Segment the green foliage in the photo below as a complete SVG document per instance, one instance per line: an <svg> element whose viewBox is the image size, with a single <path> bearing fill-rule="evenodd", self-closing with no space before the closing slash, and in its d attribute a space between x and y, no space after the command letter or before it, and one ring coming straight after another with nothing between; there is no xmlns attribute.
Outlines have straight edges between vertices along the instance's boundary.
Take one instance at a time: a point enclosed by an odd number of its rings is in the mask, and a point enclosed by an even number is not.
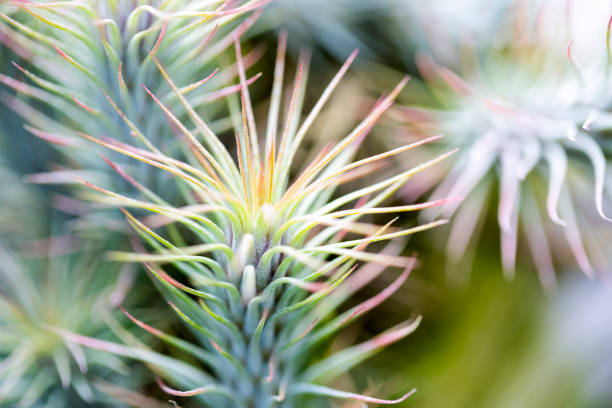
<svg viewBox="0 0 612 408"><path fill-rule="evenodd" d="M420 55L416 60L426 84L421 82L418 106L391 108L409 80L405 78L376 100L363 97L363 89L387 88L387 68L370 75L371 59L338 96L333 96L357 55L355 50L328 83L320 68L310 72L311 51L300 51L293 81L288 81L288 32L280 31L273 69L263 59L265 98L250 85L263 75L252 73L263 52L244 40L269 0L93 0L46 2L23 0L0 4L0 55L17 59L1 78L0 102L26 122L26 131L56 147L59 164L45 158L35 165L50 171L27 176L30 182L68 185L71 197L26 189L17 176L0 167L0 232L0 405L38 407L95 405L161 407L158 396L184 407L297 408L401 403L445 405L430 392L432 386L448 387L466 380L453 401L469 405L481 397L493 404L524 404L529 398L508 399L473 385L485 382L476 363L465 370L464 348L494 354L497 346L521 337L507 332L538 327L505 324L502 317L515 310L492 295L475 302L474 309L456 310L457 332L443 335L436 359L418 359L414 368L393 350L386 356L395 360L376 372L357 366L414 332L422 318L393 303L414 297L398 292L418 263L404 252L410 235L446 224L439 216L453 217L447 253L452 261L466 261L482 227L491 193L500 190L501 257L507 276L513 276L519 226L524 230L544 288L555 288L553 252L566 262L554 236L565 233L569 248L589 277L604 268L610 256L598 230L606 218L604 194L607 154L609 51L597 43L595 58L556 47L565 40L534 29L540 42L494 44L477 64L467 64L461 76ZM440 6L386 0L376 4L277 1L260 24L265 31L282 14L303 37L326 43L323 53L346 56L345 44L376 44L370 31L358 33L362 22L393 10L374 31L406 14L412 19L428 21L428 9L438 16ZM531 371L526 382L515 375L516 383L525 391L566 378L533 368L544 363L554 371L568 369L549 337L541 336L531 351L509 353ZM40 204L46 200L68 214L67 234L36 240L58 230ZM390 111L390 120L375 136L379 144L402 142L376 155L362 145L378 121ZM404 379L372 388L360 373L390 376L392 370ZM443 177L430 201L413 204L414 199ZM154 284L157 294L134 278L135 263ZM6 155L22 142L12 134L0 141ZM369 311L383 307L363 331L353 330ZM423 225L409 225L407 214L425 209ZM388 204L402 188L411 205ZM421 109L424 94L438 98L434 109ZM425 396L411 403L415 383L424 386ZM409 158L403 154L425 144L429 148ZM460 149L447 169L438 165ZM358 18L344 13L348 6L358 9ZM167 304L166 312L151 309L158 302ZM333 98L341 99L339 108L329 109ZM488 51L483 37L476 52ZM584 226L593 227L593 236L583 234ZM416 130L420 138L401 139ZM380 50L364 48L369 58ZM303 32L309 26L320 27L315 33ZM525 310L538 301L525 299ZM440 131L451 137L429 136ZM544 211L555 225L547 225ZM490 285L483 292L497 294Z"/></svg>
<svg viewBox="0 0 612 408"><path fill-rule="evenodd" d="M126 366L115 359L103 356L100 352L85 350L77 344L68 342L51 330L56 327L98 336L107 331L102 316L108 313L112 305L113 288L118 278L116 268L110 264L102 265L94 253L78 255L62 255L33 259L15 252L6 246L0 250L0 301L2 305L0 317L0 354L3 360L0 372L0 399L3 403L16 402L23 407L63 406L68 388L85 401L94 401L95 393L86 376L97 372L98 376L109 369L125 372ZM59 239L54 246L63 246L64 242ZM52 250L64 250L56 247Z"/></svg>
<svg viewBox="0 0 612 408"><path fill-rule="evenodd" d="M152 143L179 156L183 144L166 124L163 115L150 115L155 104L140 85L147 84L180 117L186 114L178 99L167 87L152 60L153 55L166 64L180 82L180 95L189 99L195 109L203 109L207 118L214 119L212 127L227 128L229 122L222 117L223 104L214 102L224 95L239 90L231 83L237 74L237 67L229 66L223 71L213 71L213 64L236 37L244 33L257 19L258 13L237 24L233 22L266 2L251 0L229 9L227 2L158 1L146 2L92 1L65 1L45 3L16 2L11 15L0 13L0 30L9 40L6 44L26 65L13 62L20 74L18 80L1 74L0 81L14 92L2 94L2 101L11 109L27 119L29 132L54 144L64 155L64 161L73 167L72 171L60 170L34 176L33 181L44 183L73 183L76 176L99 182L109 182L117 179L108 175L114 171L103 158L84 153L92 146L83 143L80 133L115 136L120 140L139 143L151 147ZM141 181L152 187L167 186L167 179L156 179L145 164L134 168ZM259 59L257 50L246 57L247 67ZM119 181L113 188L125 191L126 184ZM151 139L145 140L143 133Z"/></svg>
<svg viewBox="0 0 612 408"><path fill-rule="evenodd" d="M366 247L441 225L440 221L403 230L359 221L363 216L413 211L441 204L444 200L400 207L378 206L414 175L450 155L446 154L414 168L347 193L333 195L337 186L366 176L379 167L380 161L422 145L426 140L356 161L352 157L374 123L389 107L406 82L402 81L390 94L381 99L349 135L328 146L306 164L298 177L291 181L288 175L308 130L355 57L351 55L304 120L298 124L307 76L307 64L301 60L283 127L278 126L283 84L286 38L280 37L265 143L259 144L239 43L235 44L240 79L242 110L236 131L237 158L236 162L221 141L181 94L165 67L155 56L153 61L184 106L197 130L204 136L202 143L151 91L150 95L167 117L182 131L193 155L189 163L164 155L155 146L149 151L109 139L101 140L88 135L86 139L175 175L188 206L170 207L159 195L149 192L150 201L139 200L84 182L97 193L89 197L98 203L151 211L159 215L140 219L123 209L129 223L147 244L136 253L110 252L110 260L143 263L173 310L192 329L195 344L151 328L126 312L135 323L196 361L173 363L162 356L144 356L133 350L65 334L72 340L149 362L160 376L187 390L176 390L159 381L163 390L175 396L199 396L205 406L295 406L305 394L383 403L391 402L332 389L318 383L327 383L386 346L412 333L421 318L411 319L370 340L315 360L335 332L388 298L406 278L416 260L397 255L397 248L366 253ZM389 288L360 305L338 315L336 309L356 291L387 267L406 268ZM146 190L139 182L132 182L136 189ZM171 226L167 236L162 229ZM369 263L357 269L358 262Z"/></svg>
<svg viewBox="0 0 612 408"><path fill-rule="evenodd" d="M80 405L109 399L97 390L92 380L98 378L116 379L127 374L128 366L113 356L106 356L96 350L85 350L80 345L66 341L53 330L59 329L80 332L94 336L116 338L106 325L113 320L110 312L125 295L132 280L132 271L103 261L100 257L100 249L77 241L67 234L40 239L48 234L49 213L41 210L41 192L20 183L12 172L5 168L0 168L4 189L0 228L0 404L21 407L61 407L70 401Z"/></svg>

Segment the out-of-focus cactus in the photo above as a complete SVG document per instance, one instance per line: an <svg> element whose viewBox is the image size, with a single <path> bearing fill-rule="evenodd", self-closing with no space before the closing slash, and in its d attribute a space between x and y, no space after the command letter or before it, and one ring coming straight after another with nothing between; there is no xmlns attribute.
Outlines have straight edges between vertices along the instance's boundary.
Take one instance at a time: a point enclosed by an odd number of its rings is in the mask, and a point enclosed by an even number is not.
<svg viewBox="0 0 612 408"><path fill-rule="evenodd" d="M328 354L325 347L338 331L389 297L406 279L416 259L398 255L401 245L393 241L382 249L366 252L367 248L442 224L441 220L407 229L394 228L391 222L383 226L359 220L366 216L413 211L441 204L446 200L396 207L379 206L416 173L442 160L451 152L416 167L335 195L336 189L349 181L355 183L379 170L382 161L428 142L422 141L355 161L354 154L374 123L389 108L405 84L406 79L376 103L368 115L345 138L330 142L308 160L301 147L309 130L356 55L352 54L301 122L308 66L303 54L291 95L286 102L284 120L281 115L286 43L284 34L279 43L266 130L256 127L240 43L234 43L241 84L241 107L237 112L236 139L237 161L184 96L164 64L153 54L151 58L204 139L198 140L188 124L179 120L156 94L145 88L165 116L182 133L192 155L185 163L161 152L151 144L149 151L102 135L81 135L86 139L174 175L190 205L175 208L163 200L164 191L152 191L126 173L118 170L135 188L149 195L146 202L82 181L94 190L91 198L98 203L150 211L158 214L140 218L123 209L128 221L146 243L147 248L136 246L137 253L114 252L109 255L112 260L143 263L173 310L192 329L194 342L175 337L142 323L126 311L130 320L192 358L188 361L172 360L164 356L140 353L136 349L64 332L65 339L147 361L171 386L160 381L160 387L171 395L197 397L204 406L250 407L291 406L314 406L311 397L349 399L382 404L404 400L411 392L395 401L386 401L324 386L384 347L410 334L418 325L420 317L410 319L365 342ZM390 286L374 297L339 314L338 307L387 267L404 268ZM289 175L297 160L302 172L294 179ZM166 235L165 226L175 226Z"/></svg>
<svg viewBox="0 0 612 408"><path fill-rule="evenodd" d="M408 107L397 113L415 131L422 134L445 133L444 146L461 147L461 152L432 197L451 196L463 197L464 201L446 205L422 215L454 217L447 249L451 260L460 260L479 229L495 184L499 187L498 219L501 230L502 262L508 277L514 273L518 231L522 229L543 285L549 289L555 287L554 256L563 263L568 247L583 271L589 276L609 271L609 265L596 264L591 258L596 256L587 239L580 238L599 228L612 228L605 200L605 185L611 182L605 166L611 148L606 131L612 123L609 111L612 98L608 17L612 11L608 2L594 1L584 5L568 1L567 8L556 8L546 3L531 14L527 7L517 15L515 36L509 42L492 40L484 53L464 54L463 70L457 73L437 64L432 58L421 56L418 61L423 76L438 101L438 107L424 109ZM558 237L563 235L567 238L564 244ZM595 211L599 217L590 217Z"/></svg>
<svg viewBox="0 0 612 408"><path fill-rule="evenodd" d="M117 297L118 268L110 264L103 264L95 252L75 254L54 254L47 256L43 253L40 247L34 248L26 246L19 253L4 242L0 248L0 405L13 403L20 407L63 407L72 400L75 406L103 398L90 381L97 376L104 376L113 371L125 373L127 366L114 357L110 358L97 350L85 350L80 345L65 340L52 330L59 328L94 336L102 336L109 331L102 317L112 308L113 296ZM66 250L66 239L48 240L51 252Z"/></svg>
<svg viewBox="0 0 612 408"><path fill-rule="evenodd" d="M113 356L109 357L96 350L86 350L77 344L67 341L53 331L59 329L108 338L115 338L107 325L107 321L114 321L109 313L124 297L131 281L129 268L119 268L100 259L100 252L66 235L43 239L48 233L52 223L50 212L43 208L44 195L21 180L7 168L0 167L0 179L4 188L0 200L0 327L0 405L31 408L46 407L82 406L88 402L109 401L109 397L97 389L96 382L104 378L113 381L119 378L120 386L109 385L109 388L121 394L127 383L125 375L128 366ZM134 373L132 379L137 380L139 376Z"/></svg>
<svg viewBox="0 0 612 408"><path fill-rule="evenodd" d="M83 153L93 145L84 144L77 132L109 135L123 141L132 141L144 147L154 142L157 147L179 154L182 144L173 128L167 126L162 115L151 115L154 104L140 85L145 82L180 117L187 115L177 97L170 91L152 61L151 54L164 62L178 83L181 95L189 100L193 108L212 121L213 128L228 128L229 122L222 113L224 105L215 101L232 92L237 92L238 87L232 84L237 74L237 68L231 65L219 72L212 70L213 64L233 42L234 38L244 33L259 16L250 12L265 4L267 0L251 0L238 2L210 1L204 2L182 1L91 1L48 2L9 1L11 14L0 13L0 32L6 46L19 56L22 63L14 63L20 74L17 78L0 75L0 82L9 88L9 92L3 91L0 96L5 105L25 118L27 131L56 145L70 164L71 170L56 166L46 173L32 175L31 180L40 183L72 183L74 175L86 176L90 179L107 183L117 179L107 174L114 172L102 158ZM168 179L156 179L148 170L148 166L142 164L138 169L139 179L151 187L168 186ZM244 58L248 67L260 57L261 49L255 49ZM113 187L120 191L127 186L122 182ZM110 157L115 161L123 160L120 156ZM151 137L146 141L140 130ZM91 212L83 217L94 218Z"/></svg>

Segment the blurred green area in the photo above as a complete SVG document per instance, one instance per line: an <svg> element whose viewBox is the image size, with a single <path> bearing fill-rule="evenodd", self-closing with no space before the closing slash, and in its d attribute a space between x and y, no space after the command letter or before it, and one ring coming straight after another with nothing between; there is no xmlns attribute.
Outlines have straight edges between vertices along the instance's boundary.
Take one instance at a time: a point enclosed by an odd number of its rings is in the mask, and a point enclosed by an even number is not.
<svg viewBox="0 0 612 408"><path fill-rule="evenodd" d="M368 385L379 384L371 389L397 396L411 386L417 388L417 392L400 406L410 407L497 408L530 407L605 408L610 406L612 395L609 385L612 348L610 344L612 300L610 288L601 288L602 282L589 282L576 271L574 277L566 276L561 281L559 292L549 295L543 293L533 270L521 267L514 282L504 280L495 250L479 252L475 259L473 276L465 286L459 288L446 279L443 260L421 251L422 266L402 290L378 309L365 324L366 331L374 332L399 320L409 309L423 311L424 318L419 330L402 342L391 347L372 360L369 366L357 371L353 377L358 385L367 389ZM595 324L582 324L588 313L595 315Z"/></svg>

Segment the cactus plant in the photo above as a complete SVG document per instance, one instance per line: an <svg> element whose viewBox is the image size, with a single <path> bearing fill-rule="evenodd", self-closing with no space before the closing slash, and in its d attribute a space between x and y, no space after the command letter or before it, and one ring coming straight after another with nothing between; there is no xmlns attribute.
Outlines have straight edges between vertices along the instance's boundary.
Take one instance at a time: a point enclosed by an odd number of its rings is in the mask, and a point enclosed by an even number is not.
<svg viewBox="0 0 612 408"><path fill-rule="evenodd" d="M135 253L110 252L111 260L143 263L174 312L191 328L194 343L166 334L125 312L134 323L191 357L189 362L168 359L158 354L142 354L136 349L64 332L65 339L147 361L159 377L160 386L171 395L199 397L204 406L238 406L243 407L304 406L307 395L385 403L391 402L335 389L323 385L389 344L403 338L415 329L421 317L412 318L369 340L330 355L321 354L332 335L391 295L404 282L416 259L399 255L396 242L379 252L366 252L366 247L441 225L443 220L405 229L359 221L363 216L413 211L441 204L447 200L395 207L380 207L381 203L399 189L411 176L449 156L451 152L403 172L335 196L336 188L349 181L355 182L379 169L381 161L433 140L428 139L359 160L353 159L358 147L378 118L391 106L407 79L376 103L372 111L345 137L329 144L307 162L298 178L289 178L295 161L305 153L300 148L311 126L357 54L353 53L327 87L306 118L299 124L307 72L306 55L302 56L282 127L280 123L286 43L285 35L280 38L265 137L260 144L252 107L240 42L234 42L241 86L241 108L237 113L236 160L180 91L167 68L154 54L150 57L204 139L197 139L188 124L181 122L156 94L143 87L165 116L183 134L192 156L184 162L163 153L147 140L150 151L101 135L80 134L84 139L157 168L176 177L188 206L176 207L119 168L118 172L150 200L136 199L83 180L83 184L93 190L89 198L101 204L121 207L129 223L145 242L146 246L135 244ZM388 266L405 269L387 289L359 305L338 313L338 306ZM129 207L158 214L142 218L125 209ZM174 226L167 236L163 227Z"/></svg>
<svg viewBox="0 0 612 408"><path fill-rule="evenodd" d="M27 249L31 256L25 256L3 243L0 252L1 265L0 270L0 327L2 333L0 337L0 404L14 403L21 407L60 407L72 400L74 404L82 404L103 398L90 381L93 376L104 376L115 370L115 377L121 372L125 373L126 365L115 358L110 358L95 350L85 350L77 344L66 341L50 329L54 326L95 336L103 336L108 330L102 317L112 306L112 296L118 294L114 286L118 281L117 267L110 264L102 265L95 259L95 252L63 255L55 254L32 258L33 249ZM61 250L67 241L56 239L52 250Z"/></svg>
<svg viewBox="0 0 612 408"><path fill-rule="evenodd" d="M605 132L610 123L608 110L611 99L609 88L609 29L604 18L611 12L606 2L594 2L587 7L568 3L567 13L543 5L536 18L527 12L517 14L516 26L527 28L518 31L510 43L492 41L486 54L464 59L464 72L458 74L437 64L432 58L421 56L418 64L440 107L430 108L408 107L399 114L412 130L425 134L440 132L447 134L444 142L463 150L432 197L451 195L465 197L463 204L457 202L429 212L429 216L455 216L447 248L450 259L457 261L462 259L471 238L486 213L486 202L492 190L493 173L497 174L500 193L498 216L501 233L502 262L507 277L514 275L518 229L523 229L543 286L551 290L555 285L555 260L565 264L564 250L558 248L569 247L581 269L589 276L604 272L609 266L592 264L588 257L596 255L581 237L588 229L610 228L605 210L605 184L609 184L606 166L610 151ZM558 245L555 235L567 236L566 245ZM598 212L599 221L588 214ZM542 216L547 211L549 222Z"/></svg>
<svg viewBox="0 0 612 408"><path fill-rule="evenodd" d="M0 74L0 81L12 92L3 92L1 98L5 105L27 119L26 130L56 146L64 156L63 163L70 163L71 171L59 165L45 173L33 175L30 180L41 183L73 183L72 175L79 175L103 183L118 181L110 175L113 171L104 158L83 154L83 150L92 147L83 145L76 132L113 135L124 141L145 141L137 128L148 134L158 147L179 152L182 145L161 115L149 115L155 105L140 85L144 81L170 107L177 107L177 115L186 115L178 99L166 86L151 59L153 53L182 79L181 95L189 99L192 106L208 118L214 118L213 128L227 128L229 121L222 116L223 104L214 102L239 88L231 83L237 74L237 67L229 66L221 72L212 72L211 67L232 44L235 37L244 33L256 20L259 13L243 18L267 2L259 0L242 2L153 1L149 2L119 1L67 1L51 2L9 1L11 14L0 13L0 31L7 47L21 58L13 63L19 74L19 79ZM138 178L152 187L168 184L167 179L155 179L146 165L140 165ZM99 215L89 210L76 225L97 225ZM260 57L261 49L255 49L244 60L248 67ZM119 191L127 187L121 180L114 188ZM110 155L115 162L120 162L124 157ZM258 78L249 78L249 84Z"/></svg>
<svg viewBox="0 0 612 408"><path fill-rule="evenodd" d="M68 403L82 405L90 402L108 400L95 386L94 377L123 381L127 385L125 374L127 365L113 356L109 357L95 350L85 350L77 344L68 342L52 331L57 328L108 338L115 338L105 322L113 319L109 312L125 297L133 274L130 267L119 268L100 259L99 250L68 235L57 235L52 238L40 239L49 233L49 213L41 210L42 193L20 181L9 169L0 166L0 174L5 184L0 221L0 405L22 407L61 407ZM20 221L18 230L13 224L16 219ZM138 380L135 371L132 378Z"/></svg>

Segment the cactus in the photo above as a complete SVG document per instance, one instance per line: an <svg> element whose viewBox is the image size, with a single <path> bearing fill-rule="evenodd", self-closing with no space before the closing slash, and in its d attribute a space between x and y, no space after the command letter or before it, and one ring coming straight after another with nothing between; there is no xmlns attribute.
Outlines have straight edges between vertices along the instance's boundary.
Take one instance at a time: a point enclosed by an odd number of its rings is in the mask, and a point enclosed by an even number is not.
<svg viewBox="0 0 612 408"><path fill-rule="evenodd" d="M0 404L16 403L19 407L60 407L72 400L74 404L83 404L97 400L108 400L96 388L91 378L108 376L119 377L128 367L116 358L110 358L97 350L86 350L77 344L66 341L59 335L53 332L54 328L79 332L93 336L106 336L109 331L102 317L112 306L113 296L117 296L121 290L118 278L117 268L110 264L101 265L94 252L85 251L74 254L40 254L41 258L30 258L35 251L28 247L29 258L3 242L0 252L1 265L0 270L0 325L2 332L0 339ZM66 244L65 240L58 239L51 244L52 251L61 251ZM126 383L125 377L119 381Z"/></svg>
<svg viewBox="0 0 612 408"><path fill-rule="evenodd" d="M581 269L590 277L607 270L607 265L594 265L589 258L598 256L581 236L589 230L608 228L610 219L605 210L605 184L609 184L606 167L610 152L605 133L611 123L608 109L611 99L609 88L609 29L602 18L610 13L608 5L598 2L604 9L593 7L584 8L569 3L566 15L559 10L543 6L535 19L526 11L517 13L515 27L522 27L510 41L491 42L485 54L465 53L464 72L458 74L439 65L431 57L421 56L418 62L423 76L439 103L438 107L424 109L413 106L406 107L399 115L411 129L424 134L443 132L445 146L461 147L462 151L431 198L449 195L464 197L463 203L456 202L422 214L426 216L455 216L447 247L450 260L461 261L472 237L476 236L486 212L486 203L494 186L492 173L496 173L500 194L497 216L501 232L501 256L506 277L512 278L515 270L518 230L522 229L543 286L550 291L556 286L555 261L567 266L564 247L570 250ZM557 245L555 235L566 236L566 246Z"/></svg>
<svg viewBox="0 0 612 408"><path fill-rule="evenodd" d="M103 379L136 385L140 377L136 372L131 373L134 381L126 381L125 375L128 366L115 357L105 355L97 350L86 350L77 344L66 341L53 330L58 328L106 338L115 338L105 322L114 321L110 312L126 293L132 279L133 268L126 266L123 270L100 259L98 249L82 242L78 244L70 235L57 235L52 238L39 239L47 233L49 215L40 211L41 193L21 182L7 167L0 167L2 180L7 182L0 221L0 405L22 407L61 407L70 402L78 406L95 401L108 401L109 397L97 389L96 381ZM14 230L12 222L19 219L22 230ZM122 386L111 386L120 391Z"/></svg>
<svg viewBox="0 0 612 408"><path fill-rule="evenodd" d="M146 325L126 310L126 315L136 324L192 358L187 362L62 331L67 340L143 360L155 371L161 388L171 395L197 397L203 406L286 407L304 405L307 395L382 403L399 402L413 391L392 402L332 388L324 385L387 345L411 334L421 319L417 316L367 341L332 354L321 353L336 332L390 296L407 277L416 259L399 255L400 244L393 242L381 251L366 252L367 247L383 241L394 240L443 224L443 220L405 229L359 221L363 216L414 211L445 203L446 200L396 207L379 206L413 175L446 158L452 151L414 168L348 192L334 194L337 187L375 172L384 160L434 140L428 139L353 162L358 146L380 116L391 106L407 79L380 100L352 132L335 143L331 142L304 166L298 178L290 179L291 170L302 153L300 148L312 124L357 54L351 55L300 125L299 121L307 74L307 56L302 56L283 126L280 122L286 43L286 35L280 38L265 136L261 144L254 118L240 42L234 41L241 86L241 110L237 112L236 159L182 94L168 69L154 54L150 57L202 137L201 141L145 83L143 87L165 116L183 135L191 155L185 162L165 154L145 138L145 149L107 137L80 133L83 139L143 162L175 177L187 206L175 206L118 167L114 166L123 177L150 200L136 199L81 179L81 183L94 191L87 196L99 204L121 207L129 223L146 244L135 244L136 252L110 252L111 261L142 262L170 306L192 331L193 343ZM339 306L388 266L404 270L387 289L359 305L338 313ZM133 214L127 208L157 213L143 218Z"/></svg>
<svg viewBox="0 0 612 408"><path fill-rule="evenodd" d="M74 183L73 176L84 177L102 183L117 181L106 158L82 153L92 145L84 145L77 132L118 136L123 141L145 142L138 128L151 136L151 142L164 149L180 151L182 142L177 140L162 115L150 115L155 105L140 85L145 81L170 108L177 107L177 115L186 115L177 97L170 93L150 56L155 54L182 82L181 95L188 99L194 108L217 120L210 125L217 129L227 128L229 121L223 117L223 104L216 101L239 88L231 83L237 75L237 67L229 66L221 72L210 72L236 37L245 33L261 13L250 14L267 1L251 0L239 4L220 1L201 2L185 1L90 1L49 2L18 1L8 2L10 14L0 13L0 28L6 47L19 57L18 62L13 61L19 79L0 74L0 82L13 92L2 92L0 101L27 120L26 131L50 142L62 152L64 163L70 163L71 170L61 168L31 176L30 180L39 183ZM147 165L136 167L139 180L154 188L168 184L166 179L155 178ZM99 220L99 214L90 210L75 225L97 227L99 223L108 224L110 220ZM256 49L244 59L248 67L260 58L261 50ZM120 181L113 188L122 192L129 184ZM109 157L116 163L124 158L120 155ZM252 77L247 82L252 83L258 77Z"/></svg>

